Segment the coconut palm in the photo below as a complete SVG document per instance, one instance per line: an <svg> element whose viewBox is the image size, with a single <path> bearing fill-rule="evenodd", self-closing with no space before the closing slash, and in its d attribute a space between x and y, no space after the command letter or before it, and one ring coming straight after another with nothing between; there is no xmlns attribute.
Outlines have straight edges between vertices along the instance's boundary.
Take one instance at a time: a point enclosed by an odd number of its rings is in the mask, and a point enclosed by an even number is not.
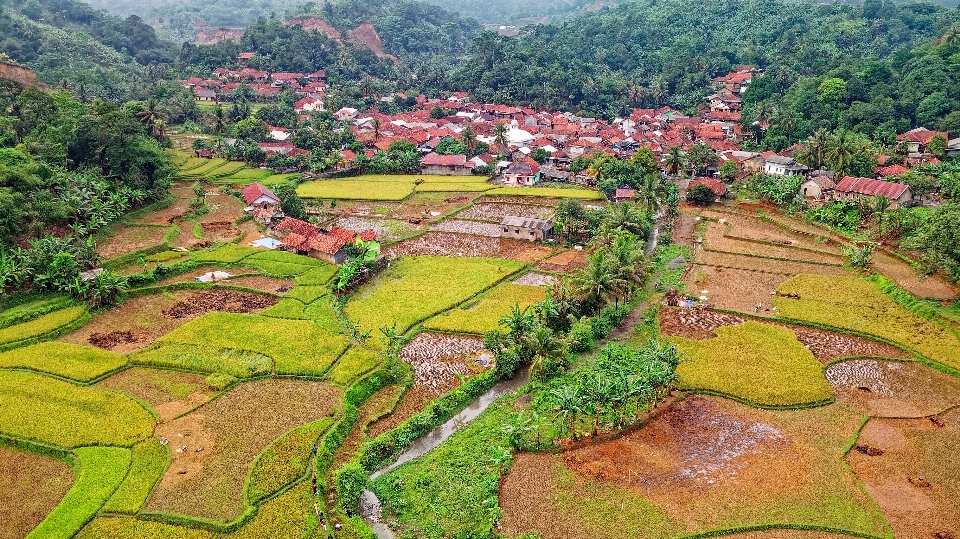
<svg viewBox="0 0 960 539"><path fill-rule="evenodd" d="M882 237L882 230L883 220L886 213L892 206L892 200L885 196L879 195L871 197L869 206L870 206L871 213L878 216L878 237Z"/></svg>
<svg viewBox="0 0 960 539"><path fill-rule="evenodd" d="M848 170L855 152L854 139L850 132L842 129L831 138L829 148L826 154L826 159L839 178L845 176Z"/></svg>
<svg viewBox="0 0 960 539"><path fill-rule="evenodd" d="M507 134L507 130L506 125L502 122L498 122L493 126L494 143L499 146L506 146L509 140Z"/></svg>
<svg viewBox="0 0 960 539"><path fill-rule="evenodd" d="M211 126L212 130L218 137L222 135L226 127L226 116L222 106L217 105L213 112L211 120Z"/></svg>
<svg viewBox="0 0 960 539"><path fill-rule="evenodd" d="M379 118L374 118L372 122L373 133L373 137L375 142L379 142L381 138L381 123Z"/></svg>
<svg viewBox="0 0 960 539"><path fill-rule="evenodd" d="M608 227L612 229L623 231L639 236L645 236L647 232L646 228L646 219L642 212L640 212L635 204L628 202L624 202L614 206L609 212L604 224Z"/></svg>
<svg viewBox="0 0 960 539"><path fill-rule="evenodd" d="M816 131L807 140L805 144L804 156L809 166L814 169L819 169L824 166L830 146L830 135L828 129L821 128Z"/></svg>
<svg viewBox="0 0 960 539"><path fill-rule="evenodd" d="M678 146L674 146L669 148L664 160L664 165L669 174L676 175L683 169L686 162L682 149Z"/></svg>
<svg viewBox="0 0 960 539"><path fill-rule="evenodd" d="M511 309L510 314L499 321L500 325L506 327L508 335L515 344L519 344L527 333L534 327L535 323L534 315L530 313L530 308L526 307L521 311L519 304L515 304Z"/></svg>
<svg viewBox="0 0 960 539"><path fill-rule="evenodd" d="M545 379L547 374L552 371L566 368L567 352L567 343L548 328L540 326L524 336L523 343L531 355L531 367L530 374L532 378Z"/></svg>
<svg viewBox="0 0 960 539"><path fill-rule="evenodd" d="M623 285L623 281L617 274L607 258L603 253L598 253L588 258L588 266L580 270L573 276L572 283L582 297L594 302L596 311L598 315L604 302Z"/></svg>
<svg viewBox="0 0 960 539"><path fill-rule="evenodd" d="M476 135L472 129L468 124L463 129L461 133L461 142L468 150L472 154L478 145L478 141Z"/></svg>
<svg viewBox="0 0 960 539"><path fill-rule="evenodd" d="M149 131L157 121L163 121L167 118L163 112L159 110L158 101L154 98L150 98L146 103L142 105L141 109L137 114L139 120Z"/></svg>

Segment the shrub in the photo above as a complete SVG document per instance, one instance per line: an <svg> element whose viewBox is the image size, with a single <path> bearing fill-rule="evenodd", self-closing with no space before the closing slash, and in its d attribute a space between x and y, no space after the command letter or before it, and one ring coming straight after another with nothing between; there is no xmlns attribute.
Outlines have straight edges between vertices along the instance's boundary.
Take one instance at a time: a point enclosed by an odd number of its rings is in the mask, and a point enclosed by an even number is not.
<svg viewBox="0 0 960 539"><path fill-rule="evenodd" d="M335 478L337 491L341 508L346 512L352 513L357 507L363 492L367 486L367 478L366 471L361 467L359 463L351 461L339 469L336 473Z"/></svg>
<svg viewBox="0 0 960 539"><path fill-rule="evenodd" d="M79 462L80 473L75 483L58 506L28 535L28 539L68 539L74 536L99 510L123 480L130 463L130 450L113 447L85 447L74 450Z"/></svg>
<svg viewBox="0 0 960 539"><path fill-rule="evenodd" d="M572 325L569 335L571 340L570 351L576 353L583 353L589 351L593 346L595 340L591 324L584 320L580 320Z"/></svg>
<svg viewBox="0 0 960 539"><path fill-rule="evenodd" d="M504 349L496 357L496 362L493 371L498 380L507 380L513 378L517 371L521 365L521 358L514 349Z"/></svg>
<svg viewBox="0 0 960 539"><path fill-rule="evenodd" d="M65 448L95 445L131 446L152 434L156 419L139 404L125 395L95 386L82 387L46 376L18 371L0 371L0 433Z"/></svg>
<svg viewBox="0 0 960 539"><path fill-rule="evenodd" d="M704 184L696 184L688 189L685 199L692 204L703 206L706 206L712 203L716 197L714 191L708 186Z"/></svg>

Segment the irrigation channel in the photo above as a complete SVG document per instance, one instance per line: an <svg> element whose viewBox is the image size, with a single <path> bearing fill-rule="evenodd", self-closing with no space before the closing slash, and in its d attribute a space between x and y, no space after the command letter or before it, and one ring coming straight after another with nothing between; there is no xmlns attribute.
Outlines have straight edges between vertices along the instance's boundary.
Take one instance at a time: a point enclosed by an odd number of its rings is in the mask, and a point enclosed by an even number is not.
<svg viewBox="0 0 960 539"><path fill-rule="evenodd" d="M447 421L411 443L395 462L371 474L368 478L372 481L406 463L422 456L439 446L451 436L476 418L501 396L515 392L529 381L529 370L525 369L512 379L497 383L460 412ZM360 500L360 511L363 518L379 539L395 539L395 535L383 521L380 501L371 490L365 489ZM658 243L661 215L657 214L648 240L644 248L645 254L650 255L655 251Z"/></svg>
<svg viewBox="0 0 960 539"><path fill-rule="evenodd" d="M373 480L405 463L418 458L437 447L455 433L476 418L495 401L502 396L515 392L529 381L528 371L524 370L517 374L513 379L497 383L460 412L447 421L411 443L395 462L371 474L370 479ZM363 492L360 504L360 510L363 518L380 539L395 539L394 535L381 518L381 505L375 494L368 489Z"/></svg>

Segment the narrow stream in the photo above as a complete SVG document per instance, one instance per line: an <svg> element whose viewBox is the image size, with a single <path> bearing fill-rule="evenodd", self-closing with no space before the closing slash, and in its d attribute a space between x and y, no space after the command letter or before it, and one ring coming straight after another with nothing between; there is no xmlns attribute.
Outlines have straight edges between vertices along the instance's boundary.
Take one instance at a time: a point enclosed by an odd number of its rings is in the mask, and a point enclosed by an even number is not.
<svg viewBox="0 0 960 539"><path fill-rule="evenodd" d="M644 254L651 255L656 251L660 232L660 222L661 214L659 213L654 216L654 225L650 233L650 237L644 247Z"/></svg>
<svg viewBox="0 0 960 539"><path fill-rule="evenodd" d="M373 480L407 462L417 459L438 446L477 417L501 396L514 392L528 382L528 371L523 371L512 379L497 383L460 412L447 421L411 443L395 462L371 474L370 479ZM363 518L380 539L394 539L394 534L381 519L381 505L375 494L369 490L365 490L360 501L360 510Z"/></svg>

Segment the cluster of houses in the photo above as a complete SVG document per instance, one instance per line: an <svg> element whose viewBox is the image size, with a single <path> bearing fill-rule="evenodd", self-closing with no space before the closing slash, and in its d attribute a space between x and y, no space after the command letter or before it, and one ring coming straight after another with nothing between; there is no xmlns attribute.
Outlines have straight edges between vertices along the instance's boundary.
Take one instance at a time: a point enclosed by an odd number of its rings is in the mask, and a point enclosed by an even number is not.
<svg viewBox="0 0 960 539"><path fill-rule="evenodd" d="M325 71L321 70L311 73L280 73L264 71L249 67L244 67L234 70L222 67L214 70L209 78L196 77L180 81L182 86L192 90L196 101L201 102L221 102L242 85L247 86L265 102L274 99L285 89L292 88L300 99L297 104L300 110L309 111L323 110L324 98L327 87ZM254 58L256 53L244 52L239 55L238 62L242 65Z"/></svg>

